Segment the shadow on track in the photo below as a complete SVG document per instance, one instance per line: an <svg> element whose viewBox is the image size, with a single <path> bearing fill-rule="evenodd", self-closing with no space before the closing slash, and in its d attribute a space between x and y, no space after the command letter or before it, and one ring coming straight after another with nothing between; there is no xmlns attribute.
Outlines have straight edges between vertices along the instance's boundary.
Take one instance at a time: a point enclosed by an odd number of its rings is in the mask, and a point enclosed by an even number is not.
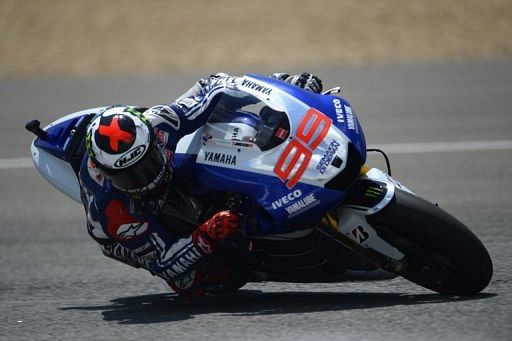
<svg viewBox="0 0 512 341"><path fill-rule="evenodd" d="M471 296L454 296L434 294L426 294L412 295L392 293L358 293L308 292L263 293L259 291L241 290L231 294L204 297L192 300L186 300L174 294L162 294L127 297L112 300L110 305L98 306L81 306L58 308L62 310L71 310L102 311L105 321L116 321L120 324L143 324L169 322L186 320L200 314L221 313L236 316L264 315L332 311L340 311L356 309L364 309L402 305L430 304L484 299L497 296L494 294L482 294Z"/></svg>

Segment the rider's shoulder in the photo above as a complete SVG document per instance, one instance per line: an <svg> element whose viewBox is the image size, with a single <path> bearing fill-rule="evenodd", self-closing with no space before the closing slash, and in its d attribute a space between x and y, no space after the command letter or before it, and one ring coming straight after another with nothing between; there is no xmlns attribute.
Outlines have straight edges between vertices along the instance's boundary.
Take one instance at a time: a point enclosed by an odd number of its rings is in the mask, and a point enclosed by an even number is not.
<svg viewBox="0 0 512 341"><path fill-rule="evenodd" d="M179 130L181 125L180 117L174 109L169 105L156 105L147 109L143 114L150 122L153 127L160 126L165 128L166 127L173 130Z"/></svg>

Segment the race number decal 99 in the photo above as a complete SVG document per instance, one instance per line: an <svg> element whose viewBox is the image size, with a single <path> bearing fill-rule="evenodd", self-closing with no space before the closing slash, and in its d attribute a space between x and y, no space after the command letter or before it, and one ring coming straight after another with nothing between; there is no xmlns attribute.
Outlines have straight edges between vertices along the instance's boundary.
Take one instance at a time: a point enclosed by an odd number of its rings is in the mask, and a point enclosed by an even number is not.
<svg viewBox="0 0 512 341"><path fill-rule="evenodd" d="M295 137L286 147L281 154L274 168L274 172L281 181L286 182L287 188L292 189L300 180L308 166L314 151L321 143L327 134L332 123L331 119L316 109L310 108L299 124ZM298 169L294 170L298 164Z"/></svg>

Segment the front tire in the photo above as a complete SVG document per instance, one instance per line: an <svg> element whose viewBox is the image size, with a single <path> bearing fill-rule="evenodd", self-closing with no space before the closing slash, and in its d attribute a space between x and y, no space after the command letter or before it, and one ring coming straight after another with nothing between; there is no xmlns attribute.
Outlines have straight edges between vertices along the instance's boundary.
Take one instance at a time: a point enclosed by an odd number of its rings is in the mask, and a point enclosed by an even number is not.
<svg viewBox="0 0 512 341"><path fill-rule="evenodd" d="M487 250L479 239L463 224L442 209L412 194L397 189L393 200L383 209L375 214L368 217L369 223L376 229L379 236L400 250L406 256L405 267L399 274L405 278L424 287L443 294L469 295L479 293L487 286L491 279L493 271L493 265Z"/></svg>

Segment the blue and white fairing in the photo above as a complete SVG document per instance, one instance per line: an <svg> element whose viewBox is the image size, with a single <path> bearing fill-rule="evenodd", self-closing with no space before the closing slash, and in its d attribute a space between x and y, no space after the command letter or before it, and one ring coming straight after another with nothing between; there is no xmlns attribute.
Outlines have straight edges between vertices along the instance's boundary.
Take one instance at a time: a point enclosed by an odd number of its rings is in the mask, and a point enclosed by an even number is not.
<svg viewBox="0 0 512 341"><path fill-rule="evenodd" d="M175 157L176 168L192 172L204 187L217 191L233 191L251 197L272 216L275 224L265 225L254 234L280 233L284 229L306 227L317 221L343 199L349 186L359 174L359 170L366 158L366 146L362 129L349 103L342 98L328 95L313 94L281 81L253 74L238 79L219 103L208 123L196 132L185 137L179 142ZM264 107L284 114L288 123L273 131L274 135L282 138L281 142L264 149L258 139L264 123L260 116ZM230 104L228 109L223 103ZM344 177L352 178L339 181Z"/></svg>
<svg viewBox="0 0 512 341"><path fill-rule="evenodd" d="M355 114L348 103L340 97L313 94L281 81L257 75L248 75L233 82L224 96L218 103L208 123L197 131L181 139L177 147L174 161L176 172L192 174L206 188L217 191L233 191L249 196L273 218L274 224L263 224L255 234L279 233L284 229L310 226L338 204L345 196L350 184L357 178L361 166L366 158L366 147L363 133ZM75 201L80 202L80 190L76 174L85 149L84 138L86 127L92 116L103 108L93 108L65 116L44 128L49 137L45 140L36 138L32 145L32 154L36 167L47 180ZM261 139L264 123L260 116L264 107L281 113L286 122L273 132L274 143L262 148Z"/></svg>
<svg viewBox="0 0 512 341"><path fill-rule="evenodd" d="M85 142L84 137L86 128L92 116L105 107L88 109L67 115L53 122L44 128L48 137L44 140L39 138L35 138L31 145L31 155L35 166L43 177L54 186L76 202L81 203L80 194L80 188L77 176L78 168L85 151Z"/></svg>

